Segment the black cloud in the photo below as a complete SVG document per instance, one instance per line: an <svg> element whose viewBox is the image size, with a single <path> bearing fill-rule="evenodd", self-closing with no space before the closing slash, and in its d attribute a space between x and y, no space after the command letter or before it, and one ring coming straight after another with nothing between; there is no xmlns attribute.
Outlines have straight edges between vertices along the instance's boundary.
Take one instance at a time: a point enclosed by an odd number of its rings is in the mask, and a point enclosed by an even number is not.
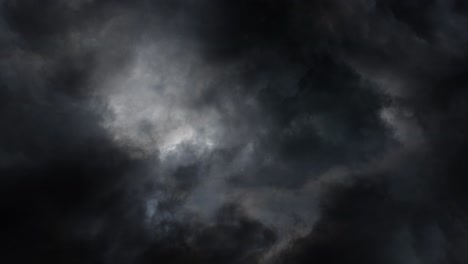
<svg viewBox="0 0 468 264"><path fill-rule="evenodd" d="M463 263L466 258L466 205L467 100L466 82L467 12L465 1L383 1L361 0L306 1L260 0L196 1L56 0L6 0L1 2L0 43L0 197L1 263L301 263Z"/></svg>

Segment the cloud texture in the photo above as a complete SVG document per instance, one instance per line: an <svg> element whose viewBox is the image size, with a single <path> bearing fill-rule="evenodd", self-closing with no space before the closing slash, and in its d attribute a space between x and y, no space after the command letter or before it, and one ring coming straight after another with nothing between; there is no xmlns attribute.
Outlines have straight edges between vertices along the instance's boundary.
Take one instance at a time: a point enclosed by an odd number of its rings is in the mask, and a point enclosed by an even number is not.
<svg viewBox="0 0 468 264"><path fill-rule="evenodd" d="M468 256L467 194L468 118L468 75L465 69L468 64L468 4L461 0L398 1L394 0L225 0L72 0L2 0L0 7L0 229L1 263L273 263L464 263Z"/></svg>

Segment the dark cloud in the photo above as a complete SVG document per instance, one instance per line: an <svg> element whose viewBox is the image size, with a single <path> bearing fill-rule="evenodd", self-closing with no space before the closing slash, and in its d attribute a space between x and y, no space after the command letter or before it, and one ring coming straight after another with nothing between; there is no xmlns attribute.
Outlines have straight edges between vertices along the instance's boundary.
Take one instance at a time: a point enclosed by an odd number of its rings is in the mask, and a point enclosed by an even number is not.
<svg viewBox="0 0 468 264"><path fill-rule="evenodd" d="M373 39L359 41L359 46L368 45L381 53L402 52L407 55L381 61L373 61L374 53L347 53L359 67L371 72L371 78L380 79L379 75L392 75L386 91L402 100L392 100L393 106L404 110L422 130L420 135L424 140L405 154L401 152L387 159L385 166L356 177L353 184L340 187L338 192L334 186L323 198L322 216L309 234L293 243L283 256L284 263L305 263L314 262L336 263L349 262L372 263L462 263L466 254L459 250L466 243L463 224L465 217L464 208L466 200L457 190L465 188L461 175L465 174L465 167L459 163L467 144L463 135L466 128L462 121L466 112L461 104L466 98L463 68L465 50L457 50L465 34L454 36L451 32L465 23L452 3L433 1L422 3L415 1L395 4L389 0L385 13L371 26L377 28L383 23L391 23L392 29L379 33L395 43L393 48L387 47L382 43L372 43ZM448 27L447 20L450 16L453 24ZM418 15L410 11L418 8ZM397 47L405 47L401 51Z"/></svg>
<svg viewBox="0 0 468 264"><path fill-rule="evenodd" d="M232 204L222 207L217 213L215 219L215 223L209 226L195 221L194 223L178 223L179 225L172 223L168 223L160 227L162 230L159 238L147 247L139 260L143 263L165 262L172 263L209 263L214 262L237 263L258 263L262 255L272 246L276 239L276 235L272 230L265 227L260 223L249 218L244 215L240 208Z"/></svg>
<svg viewBox="0 0 468 264"><path fill-rule="evenodd" d="M463 263L466 258L466 164L467 134L466 83L467 12L465 1L380 1L364 0L300 1L267 0L239 1L188 0L132 1L120 0L28 1L5 0L1 2L0 43L0 192L2 263L42 262L51 263L327 263L357 262L366 263Z"/></svg>

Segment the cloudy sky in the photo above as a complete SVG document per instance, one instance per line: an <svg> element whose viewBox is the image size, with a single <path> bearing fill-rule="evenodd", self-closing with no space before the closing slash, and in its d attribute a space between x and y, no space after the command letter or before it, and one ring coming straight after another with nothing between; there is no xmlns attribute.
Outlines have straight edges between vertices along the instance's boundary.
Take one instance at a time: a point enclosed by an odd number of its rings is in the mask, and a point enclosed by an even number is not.
<svg viewBox="0 0 468 264"><path fill-rule="evenodd" d="M461 0L47 0L0 0L0 263L115 264L196 263L297 264L305 263L462 264L468 257L468 51L468 1Z"/></svg>

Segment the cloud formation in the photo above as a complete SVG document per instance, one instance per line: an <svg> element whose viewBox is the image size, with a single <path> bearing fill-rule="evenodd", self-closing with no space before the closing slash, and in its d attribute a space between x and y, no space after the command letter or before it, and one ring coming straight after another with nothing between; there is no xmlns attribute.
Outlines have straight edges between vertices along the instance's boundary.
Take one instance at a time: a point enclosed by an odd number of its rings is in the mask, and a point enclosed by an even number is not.
<svg viewBox="0 0 468 264"><path fill-rule="evenodd" d="M322 0L307 1L265 0L218 1L164 0L151 1L101 0L3 0L0 6L0 174L2 263L42 262L49 263L384 263L463 263L466 258L466 166L463 158L467 155L466 59L468 11L465 1Z"/></svg>

